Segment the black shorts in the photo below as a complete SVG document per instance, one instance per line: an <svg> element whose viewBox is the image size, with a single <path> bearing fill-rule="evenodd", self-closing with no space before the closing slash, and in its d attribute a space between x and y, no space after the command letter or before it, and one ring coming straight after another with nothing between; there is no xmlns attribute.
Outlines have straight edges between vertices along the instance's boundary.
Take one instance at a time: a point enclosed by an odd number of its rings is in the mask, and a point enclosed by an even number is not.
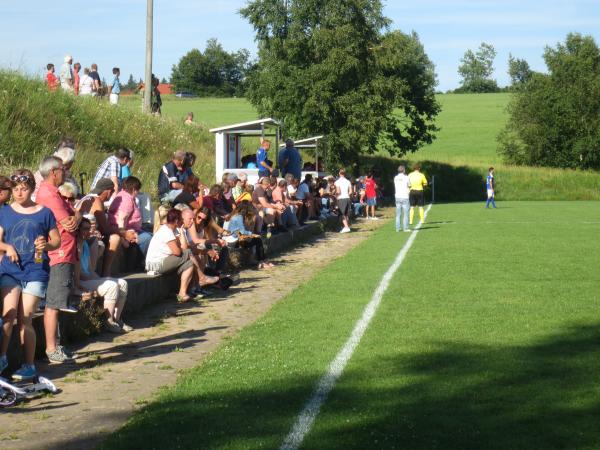
<svg viewBox="0 0 600 450"><path fill-rule="evenodd" d="M338 199L337 201L337 205L341 214L344 216L349 216L350 210L351 201L348 197L347 199Z"/></svg>
<svg viewBox="0 0 600 450"><path fill-rule="evenodd" d="M69 297L73 283L74 264L61 263L51 267L46 295L46 308L55 309L61 309L67 307Z"/></svg>
<svg viewBox="0 0 600 450"><path fill-rule="evenodd" d="M409 194L409 198L410 206L413 207L418 206L423 207L424 205L424 194L423 190L411 190Z"/></svg>

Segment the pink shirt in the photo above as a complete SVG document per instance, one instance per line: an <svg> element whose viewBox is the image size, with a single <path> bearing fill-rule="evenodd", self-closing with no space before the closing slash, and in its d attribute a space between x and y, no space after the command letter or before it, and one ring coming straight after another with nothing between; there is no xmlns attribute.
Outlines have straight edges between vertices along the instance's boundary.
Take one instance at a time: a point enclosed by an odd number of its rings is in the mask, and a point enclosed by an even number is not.
<svg viewBox="0 0 600 450"><path fill-rule="evenodd" d="M51 266L63 263L74 264L78 261L76 239L76 233L69 232L64 229L60 222L67 217L75 215L69 203L61 197L56 186L45 181L42 181L36 197L36 203L49 208L52 212L56 220L58 229L60 233L61 244L59 249L48 252Z"/></svg>
<svg viewBox="0 0 600 450"><path fill-rule="evenodd" d="M124 224L124 229L132 229L136 231L140 231L142 227L142 216L133 196L129 193L127 191L121 190L114 198L108 210L108 220L110 225L119 229L118 222L119 217L128 217Z"/></svg>

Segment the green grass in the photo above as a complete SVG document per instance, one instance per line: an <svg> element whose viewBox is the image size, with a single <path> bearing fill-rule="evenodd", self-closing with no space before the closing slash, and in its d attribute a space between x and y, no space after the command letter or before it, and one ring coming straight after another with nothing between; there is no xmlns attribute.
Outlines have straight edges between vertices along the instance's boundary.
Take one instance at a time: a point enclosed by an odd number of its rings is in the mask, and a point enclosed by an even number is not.
<svg viewBox="0 0 600 450"><path fill-rule="evenodd" d="M382 305L350 364L318 418L303 448L596 448L600 446L599 413L600 326L596 303L600 282L596 275L600 242L596 239L600 214L600 204L592 202L502 202L499 209L486 211L481 204L435 205L427 222L383 299ZM182 376L175 387L164 390L101 447L107 449L126 448L137 439L152 443L153 448L178 447L233 449L278 448L318 380L349 335L380 278L406 240L406 234L396 235L390 222L365 242L276 305L268 314L211 355L205 363Z"/></svg>

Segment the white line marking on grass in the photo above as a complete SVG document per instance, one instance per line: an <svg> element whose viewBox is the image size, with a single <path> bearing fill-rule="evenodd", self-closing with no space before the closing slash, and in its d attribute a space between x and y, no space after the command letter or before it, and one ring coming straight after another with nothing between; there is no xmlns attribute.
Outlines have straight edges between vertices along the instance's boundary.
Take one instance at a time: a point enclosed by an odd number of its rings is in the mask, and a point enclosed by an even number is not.
<svg viewBox="0 0 600 450"><path fill-rule="evenodd" d="M312 426L321 408L357 347L377 310L393 276L402 263L407 253L415 240L422 223L419 223L411 234L394 261L382 278L370 301L365 308L361 317L356 324L351 335L335 358L331 363L327 372L320 380L315 391L304 407L292 429L282 444L279 450L295 450L299 448ZM425 211L425 218L431 208L431 203Z"/></svg>

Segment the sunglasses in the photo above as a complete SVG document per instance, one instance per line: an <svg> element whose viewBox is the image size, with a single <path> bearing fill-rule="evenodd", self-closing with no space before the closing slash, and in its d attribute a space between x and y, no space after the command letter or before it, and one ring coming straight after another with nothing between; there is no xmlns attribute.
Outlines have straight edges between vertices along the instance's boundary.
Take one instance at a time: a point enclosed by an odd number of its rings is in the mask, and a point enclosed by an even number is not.
<svg viewBox="0 0 600 450"><path fill-rule="evenodd" d="M30 180L30 177L27 175L12 175L10 178L11 181L15 183L21 183L26 182Z"/></svg>

